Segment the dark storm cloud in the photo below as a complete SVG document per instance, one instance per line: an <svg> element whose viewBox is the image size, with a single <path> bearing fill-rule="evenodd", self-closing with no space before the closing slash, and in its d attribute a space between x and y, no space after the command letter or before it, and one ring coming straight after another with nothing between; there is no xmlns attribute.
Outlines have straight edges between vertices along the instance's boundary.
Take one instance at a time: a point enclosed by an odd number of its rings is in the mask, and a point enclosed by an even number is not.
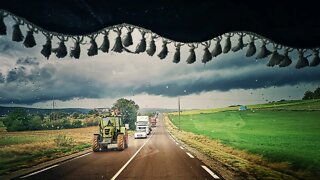
<svg viewBox="0 0 320 180"><path fill-rule="evenodd" d="M4 83L5 82L5 78L0 71L0 83Z"/></svg>
<svg viewBox="0 0 320 180"><path fill-rule="evenodd" d="M307 68L299 70L292 68L285 68L281 69L276 67L272 68L263 66L259 66L253 69L244 71L238 70L234 70L232 75L224 75L212 74L212 76L202 77L195 79L188 79L177 81L170 81L167 83L159 84L151 86L150 85L146 86L137 87L134 91L137 93L145 93L157 95L162 95L171 97L184 95L191 94L195 93L196 94L203 92L207 92L215 90L220 91L228 91L234 89L244 89L246 90L251 89L266 88L276 86L276 87L288 85L296 85L300 83L310 83L312 82L319 83L320 71L315 68Z"/></svg>

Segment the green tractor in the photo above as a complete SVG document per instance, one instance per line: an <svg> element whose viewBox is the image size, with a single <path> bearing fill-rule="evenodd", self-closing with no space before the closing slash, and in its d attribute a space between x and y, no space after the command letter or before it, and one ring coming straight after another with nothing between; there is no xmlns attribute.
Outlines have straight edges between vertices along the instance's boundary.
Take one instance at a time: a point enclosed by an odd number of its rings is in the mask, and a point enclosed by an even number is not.
<svg viewBox="0 0 320 180"><path fill-rule="evenodd" d="M110 145L117 145L117 150L121 151L128 147L128 133L122 122L122 117L118 115L110 115L106 116L102 119L101 120L99 124L99 134L94 134L92 146L93 151L95 152L99 151L103 149L107 149L109 144Z"/></svg>

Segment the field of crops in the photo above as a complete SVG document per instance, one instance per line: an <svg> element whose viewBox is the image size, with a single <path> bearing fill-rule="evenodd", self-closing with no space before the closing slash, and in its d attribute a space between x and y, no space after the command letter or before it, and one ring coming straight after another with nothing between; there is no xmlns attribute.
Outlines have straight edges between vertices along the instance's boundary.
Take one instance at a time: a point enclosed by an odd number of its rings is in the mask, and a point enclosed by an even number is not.
<svg viewBox="0 0 320 180"><path fill-rule="evenodd" d="M36 131L12 132L6 132L2 127L0 133L0 174L6 173L12 171L37 164L52 159L63 156L80 151L91 146L92 134L97 131L97 127L89 127L85 128L70 129L58 130Z"/></svg>
<svg viewBox="0 0 320 180"><path fill-rule="evenodd" d="M316 111L320 106L320 101L294 101L292 102L284 102L280 103L250 106L254 109L245 111L231 110L227 108L214 111L210 109L211 113L204 111L200 112L192 111L183 113L180 122L181 129L193 133L207 136L211 138L220 140L223 144L252 153L262 155L270 161L281 162L289 162L293 169L299 169L315 171L319 171L320 163L320 157L319 153L320 145L320 111ZM178 115L172 114L171 119L176 126L179 127ZM311 109L309 112L307 109Z"/></svg>

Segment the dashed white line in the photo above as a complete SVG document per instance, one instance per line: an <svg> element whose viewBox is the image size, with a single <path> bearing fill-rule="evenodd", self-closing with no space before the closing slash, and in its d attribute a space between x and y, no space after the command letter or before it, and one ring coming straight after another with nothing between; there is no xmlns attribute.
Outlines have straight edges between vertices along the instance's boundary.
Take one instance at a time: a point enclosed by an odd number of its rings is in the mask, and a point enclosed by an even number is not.
<svg viewBox="0 0 320 180"><path fill-rule="evenodd" d="M137 151L128 161L115 175L111 178L111 180L115 180L126 167L140 151L146 144L151 138L153 135L153 133L149 138Z"/></svg>
<svg viewBox="0 0 320 180"><path fill-rule="evenodd" d="M214 173L208 168L206 166L202 165L201 167L205 170L215 179L220 179L219 176L218 176Z"/></svg>
<svg viewBox="0 0 320 180"><path fill-rule="evenodd" d="M181 145L180 148L180 149L184 149Z"/></svg>
<svg viewBox="0 0 320 180"><path fill-rule="evenodd" d="M176 142L177 146L178 145L180 144Z"/></svg>
<svg viewBox="0 0 320 180"><path fill-rule="evenodd" d="M194 158L194 156L187 152L186 153L190 158Z"/></svg>
<svg viewBox="0 0 320 180"><path fill-rule="evenodd" d="M58 166L58 164L51 166L40 170L27 175L20 177L21 178L26 178L34 175L42 172L50 169Z"/></svg>
<svg viewBox="0 0 320 180"><path fill-rule="evenodd" d="M73 159L73 160L76 159L86 156L92 153L90 152L85 154L84 154Z"/></svg>

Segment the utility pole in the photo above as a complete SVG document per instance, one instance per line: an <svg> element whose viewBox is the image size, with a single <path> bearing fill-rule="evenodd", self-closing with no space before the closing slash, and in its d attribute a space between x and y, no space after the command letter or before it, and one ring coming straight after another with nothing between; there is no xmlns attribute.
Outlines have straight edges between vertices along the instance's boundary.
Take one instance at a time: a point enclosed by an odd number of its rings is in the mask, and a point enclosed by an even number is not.
<svg viewBox="0 0 320 180"><path fill-rule="evenodd" d="M180 110L181 112L180 107L180 97L178 97L178 109L179 113L178 111L179 117L179 132L180 130Z"/></svg>

